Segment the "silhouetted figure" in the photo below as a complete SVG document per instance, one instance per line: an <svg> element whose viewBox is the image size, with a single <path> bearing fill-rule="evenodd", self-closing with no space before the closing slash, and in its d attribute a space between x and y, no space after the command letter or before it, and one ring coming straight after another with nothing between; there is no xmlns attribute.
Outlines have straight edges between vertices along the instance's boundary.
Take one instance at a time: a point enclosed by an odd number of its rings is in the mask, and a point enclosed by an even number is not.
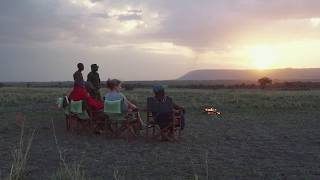
<svg viewBox="0 0 320 180"><path fill-rule="evenodd" d="M84 69L84 65L82 63L78 63L77 66L78 70L73 74L74 82L74 86L83 86L85 85L83 77L82 72Z"/></svg>
<svg viewBox="0 0 320 180"><path fill-rule="evenodd" d="M88 85L87 88L91 96L97 100L101 100L101 96L100 92L101 84L100 78L98 72L97 73L99 66L96 64L92 64L91 67L91 71L88 75L87 77L87 81Z"/></svg>

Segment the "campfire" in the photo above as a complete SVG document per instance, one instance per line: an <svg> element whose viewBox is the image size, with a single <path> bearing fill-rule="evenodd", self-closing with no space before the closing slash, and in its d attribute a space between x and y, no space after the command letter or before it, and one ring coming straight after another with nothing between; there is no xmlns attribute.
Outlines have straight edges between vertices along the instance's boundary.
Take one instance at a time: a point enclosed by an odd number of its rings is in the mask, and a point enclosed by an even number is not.
<svg viewBox="0 0 320 180"><path fill-rule="evenodd" d="M219 115L223 114L216 109L217 108L211 107L209 108L205 108L204 111L205 112L209 115Z"/></svg>

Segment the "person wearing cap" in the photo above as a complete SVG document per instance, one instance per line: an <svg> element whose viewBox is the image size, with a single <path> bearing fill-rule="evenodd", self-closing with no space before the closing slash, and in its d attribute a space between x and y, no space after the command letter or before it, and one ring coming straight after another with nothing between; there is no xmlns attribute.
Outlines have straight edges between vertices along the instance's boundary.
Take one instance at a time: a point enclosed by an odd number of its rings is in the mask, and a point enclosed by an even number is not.
<svg viewBox="0 0 320 180"><path fill-rule="evenodd" d="M84 65L82 63L78 63L77 66L78 70L73 74L74 84L74 86L84 86L85 82L84 84L84 80L83 77L82 72L84 69Z"/></svg>
<svg viewBox="0 0 320 180"><path fill-rule="evenodd" d="M154 107L149 107L153 115L155 121L159 126L161 130L161 136L162 140L171 140L171 137L173 132L169 128L169 132L167 128L169 126L172 121L172 109L169 108L173 108L181 111L181 128L183 131L185 124L185 120L184 116L185 110L184 108L174 103L173 99L165 94L165 87L161 85L154 85L153 87L154 97L150 99L153 101L149 105ZM158 106L159 102L163 106ZM155 108L157 107L161 109L159 109Z"/></svg>
<svg viewBox="0 0 320 180"><path fill-rule="evenodd" d="M98 72L98 68L100 67L96 64L92 64L91 67L91 72L88 74L87 79L87 88L91 96L97 100L101 100L101 96L100 92L101 84L100 78Z"/></svg>
<svg viewBox="0 0 320 180"><path fill-rule="evenodd" d="M164 102L168 99L166 98L171 98L168 96L166 96L165 91L165 87L162 85L154 85L153 88L154 95L155 99L156 99L160 102ZM173 105L173 108L176 109L182 110L184 111L186 110L182 107L173 102L172 101Z"/></svg>

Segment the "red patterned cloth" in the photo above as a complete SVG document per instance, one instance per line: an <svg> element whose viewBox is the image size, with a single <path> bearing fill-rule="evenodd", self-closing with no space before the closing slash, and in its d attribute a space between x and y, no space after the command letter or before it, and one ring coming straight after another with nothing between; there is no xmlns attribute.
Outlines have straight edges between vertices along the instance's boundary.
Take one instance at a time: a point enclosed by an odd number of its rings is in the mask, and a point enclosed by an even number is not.
<svg viewBox="0 0 320 180"><path fill-rule="evenodd" d="M80 86L75 86L69 96L69 99L74 100L72 101L86 100L88 104L88 106L94 110L102 110L104 106L103 103L103 102L96 100L90 96L86 89L84 87Z"/></svg>

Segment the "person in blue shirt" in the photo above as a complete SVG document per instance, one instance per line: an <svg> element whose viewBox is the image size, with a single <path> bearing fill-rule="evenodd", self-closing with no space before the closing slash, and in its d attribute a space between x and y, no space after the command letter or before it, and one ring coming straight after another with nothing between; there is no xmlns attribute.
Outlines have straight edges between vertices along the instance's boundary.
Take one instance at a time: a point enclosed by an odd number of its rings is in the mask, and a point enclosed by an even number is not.
<svg viewBox="0 0 320 180"><path fill-rule="evenodd" d="M137 106L127 99L127 97L122 93L121 92L122 87L122 83L120 80L116 79L111 79L113 80L108 79L107 82L107 87L109 90L110 91L106 93L104 97L105 100L114 101L118 100L122 100L122 112L125 113L136 112L138 116L138 119L140 126L141 129L145 128L145 124L144 124L138 111L138 110Z"/></svg>
<svg viewBox="0 0 320 180"><path fill-rule="evenodd" d="M126 96L122 93L121 92L122 87L122 83L120 80L116 79L111 79L113 80L108 79L107 82L107 87L110 91L105 94L104 98L105 100L114 101L119 100L123 100L122 106L122 110L124 113L129 111L127 110L136 110L137 108L137 106L128 100Z"/></svg>

